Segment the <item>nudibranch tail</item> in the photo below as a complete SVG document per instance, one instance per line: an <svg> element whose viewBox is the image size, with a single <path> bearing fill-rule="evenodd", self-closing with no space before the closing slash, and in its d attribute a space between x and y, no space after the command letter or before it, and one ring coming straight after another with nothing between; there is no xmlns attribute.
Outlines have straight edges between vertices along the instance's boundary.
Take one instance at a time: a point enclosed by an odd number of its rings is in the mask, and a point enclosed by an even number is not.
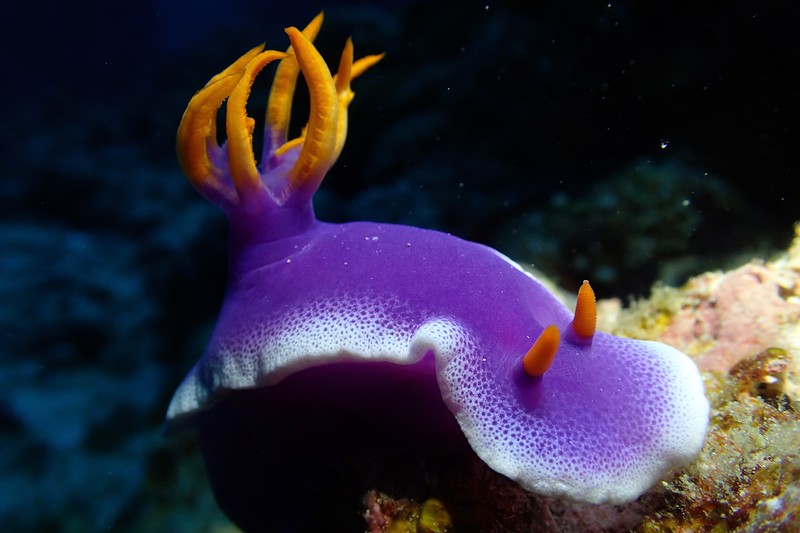
<svg viewBox="0 0 800 533"><path fill-rule="evenodd" d="M191 99L178 130L177 149L181 168L198 191L228 212L260 213L285 206L304 206L308 203L327 172L336 161L344 145L347 129L347 108L353 97L350 81L381 59L382 55L368 56L354 63L351 41L347 42L337 75L333 76L312 42L321 27L323 17L320 13L302 32L293 26L285 30L292 44L286 52L263 50L263 45L251 50L213 78ZM247 115L246 106L254 80L265 66L276 59L281 60L274 78L265 118L265 138L260 169L256 162L253 146L254 120ZM309 89L311 102L308 123L298 138L287 141L292 101L299 72L303 74ZM219 146L216 140L217 109L228 99L226 110L226 144Z"/></svg>
<svg viewBox="0 0 800 533"><path fill-rule="evenodd" d="M560 344L560 333L556 325L550 325L544 329L540 335L522 359L522 363L525 373L532 377L541 377L550 368Z"/></svg>

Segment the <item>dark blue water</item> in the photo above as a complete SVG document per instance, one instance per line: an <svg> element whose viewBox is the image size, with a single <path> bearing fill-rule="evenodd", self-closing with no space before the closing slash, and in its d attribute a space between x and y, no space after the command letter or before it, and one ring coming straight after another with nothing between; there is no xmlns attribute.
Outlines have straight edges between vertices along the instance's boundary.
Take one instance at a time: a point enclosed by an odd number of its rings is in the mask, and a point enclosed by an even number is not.
<svg viewBox="0 0 800 533"><path fill-rule="evenodd" d="M140 2L129 6L89 1L50 6L31 2L5 9L2 156L5 164L0 179L0 495L0 530L14 531L205 531L221 519L210 498L192 440L164 440L159 432L165 406L175 386L200 353L224 292L226 220L183 179L174 156L175 131L188 99L214 74L259 41L282 51L288 44L282 27L305 24L324 6L327 18L316 44L334 66L346 37L353 35L357 56L387 51L386 59L355 82L349 136L343 154L317 194L317 215L325 220L380 220L432 227L495 246L573 290L589 278L599 297L644 295L657 279L676 285L692 275L785 247L798 214L797 135L799 90L789 80L800 58L795 28L800 9L790 2L735 2L715 8L669 2L553 3L501 2L295 2L291 5L241 0L230 2ZM259 121L269 85L267 72L254 88L251 113ZM307 102L297 101L295 133L303 123Z"/></svg>

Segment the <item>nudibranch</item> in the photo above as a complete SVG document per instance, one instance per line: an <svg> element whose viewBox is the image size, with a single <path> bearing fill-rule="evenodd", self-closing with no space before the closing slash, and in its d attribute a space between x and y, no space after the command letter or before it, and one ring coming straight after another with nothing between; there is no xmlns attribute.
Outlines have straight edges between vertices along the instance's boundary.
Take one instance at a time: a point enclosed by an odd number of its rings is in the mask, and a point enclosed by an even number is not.
<svg viewBox="0 0 800 533"><path fill-rule="evenodd" d="M353 98L350 81L382 58L376 54L355 61L349 39L334 76L312 43L322 23L321 14L303 30L286 29L291 46L284 52L255 47L213 78L191 99L177 133L179 165L196 189L228 214L230 237L229 277L226 298L205 353L178 388L168 408L167 427L190 425L197 431L215 496L223 509L245 530L267 530L269 508L294 517L306 513L304 494L334 478L333 488L347 482L340 458L368 442L394 444L407 437L406 447L465 446L494 470L532 492L586 502L617 503L632 501L672 470L694 460L704 441L709 411L699 370L685 354L660 343L615 337L596 330L595 297L587 281L580 288L574 313L530 274L495 249L436 231L380 222L324 223L315 218L311 198L342 150L347 130L347 108ZM255 76L271 61L279 61L267 103L263 152L257 165L253 145L254 122L245 108ZM288 140L291 103L299 72L305 77L311 102L308 123L298 138ZM226 98L224 145L217 143L216 116Z"/></svg>

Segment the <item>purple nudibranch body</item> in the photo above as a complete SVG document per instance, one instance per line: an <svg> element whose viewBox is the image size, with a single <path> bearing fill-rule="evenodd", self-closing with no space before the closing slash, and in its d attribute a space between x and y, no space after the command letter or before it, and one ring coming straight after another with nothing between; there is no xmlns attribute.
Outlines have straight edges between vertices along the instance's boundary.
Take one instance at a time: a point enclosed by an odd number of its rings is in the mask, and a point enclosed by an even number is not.
<svg viewBox="0 0 800 533"><path fill-rule="evenodd" d="M202 421L236 391L263 391L262 402L278 387L303 386L302 374L313 371L313 382L324 379L326 368L358 365L357 375L368 381L373 368L380 376L421 374L421 388L438 386L442 401L471 448L487 465L533 492L595 503L631 502L673 469L693 461L704 442L709 410L698 368L687 356L663 344L616 337L598 331L584 338L571 327L574 314L529 273L494 249L439 232L405 226L365 222L331 224L316 220L310 198L345 143L347 105L353 97L348 82L380 58L374 55L354 63L349 42L337 74L333 77L311 43L321 21L320 16L303 31L287 29L292 47L285 53L255 49L210 82L190 103L178 134L179 156L185 172L200 192L222 206L229 216L231 238L228 292L207 350L179 387L167 409L169 426ZM264 157L258 169L252 154L252 121L243 109L253 78L271 59L281 59L268 105ZM551 365L540 377L527 376L520 362L544 329L554 324L562 334ZM308 126L298 140L285 140L291 97L298 71L303 73L310 88L312 103ZM215 145L216 109L228 97L226 146ZM401 412L407 397L396 397L396 409ZM301 389L273 401L285 402ZM448 426L437 413L436 427ZM357 408L360 402L347 400L347 408ZM270 405L266 409L279 413L282 405ZM241 413L259 409L249 404Z"/></svg>

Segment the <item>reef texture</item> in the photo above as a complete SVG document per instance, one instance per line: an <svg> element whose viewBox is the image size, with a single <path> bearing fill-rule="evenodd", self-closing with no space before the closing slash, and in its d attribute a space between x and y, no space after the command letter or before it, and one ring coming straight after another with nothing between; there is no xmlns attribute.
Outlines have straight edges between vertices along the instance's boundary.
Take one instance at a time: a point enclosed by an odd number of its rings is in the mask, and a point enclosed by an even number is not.
<svg viewBox="0 0 800 533"><path fill-rule="evenodd" d="M603 532L624 531L659 532L800 531L800 223L795 228L795 239L788 251L769 262L753 261L728 272L706 273L691 279L680 289L656 285L649 299L636 301L625 309L618 300L601 301L601 329L617 334L664 341L690 354L701 367L712 408L708 437L698 461L659 484L634 503L622 506L594 506L529 495L476 461L462 463L448 481L437 486L438 492L425 496L437 498L452 520L449 531ZM423 504L374 492L365 495L365 515L369 532L424 531L408 514L418 517Z"/></svg>

